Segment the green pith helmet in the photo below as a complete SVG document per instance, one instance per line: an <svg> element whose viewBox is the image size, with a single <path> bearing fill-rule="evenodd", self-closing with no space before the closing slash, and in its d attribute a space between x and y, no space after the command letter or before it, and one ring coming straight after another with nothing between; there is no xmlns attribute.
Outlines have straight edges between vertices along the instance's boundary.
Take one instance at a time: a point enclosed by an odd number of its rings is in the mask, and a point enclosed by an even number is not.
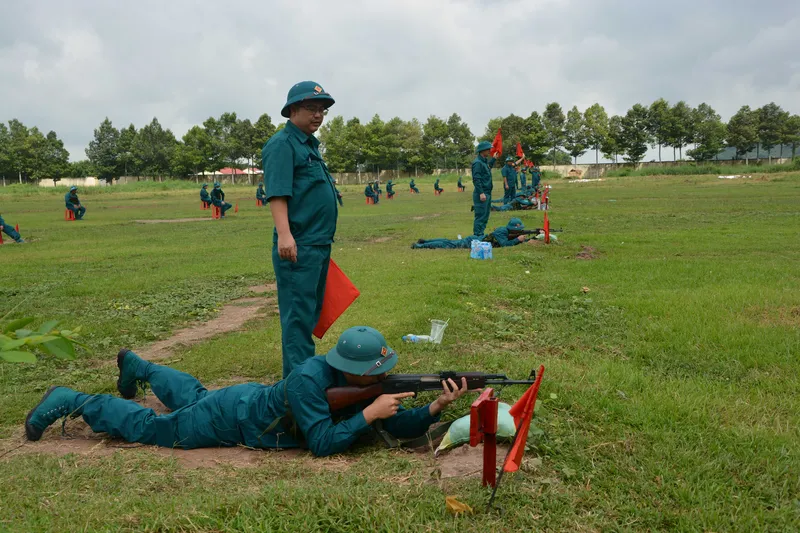
<svg viewBox="0 0 800 533"><path fill-rule="evenodd" d="M219 182L215 182L214 185L215 190L217 188L221 188L221 184Z"/></svg>
<svg viewBox="0 0 800 533"><path fill-rule="evenodd" d="M477 153L479 153L485 150L488 150L492 148L492 144L488 141L482 141L477 145L476 152Z"/></svg>
<svg viewBox="0 0 800 533"><path fill-rule="evenodd" d="M71 186L69 190L71 193L71 191L75 191L79 189L78 188L77 186Z"/></svg>
<svg viewBox="0 0 800 533"><path fill-rule="evenodd" d="M512 230L522 230L524 229L524 225L521 219L520 219L516 217L510 219L507 225L507 229Z"/></svg>
<svg viewBox="0 0 800 533"><path fill-rule="evenodd" d="M207 183L203 183L202 186L202 188L207 188L208 184Z"/></svg>
<svg viewBox="0 0 800 533"><path fill-rule="evenodd" d="M509 156L507 156L505 160L507 162L512 162L514 161L513 157Z"/></svg>
<svg viewBox="0 0 800 533"><path fill-rule="evenodd" d="M281 115L286 118L290 118L290 106L308 100L319 100L327 108L333 105L335 101L329 93L325 92L321 86L313 81L304 81L296 84L289 90L286 103L282 109Z"/></svg>
<svg viewBox="0 0 800 533"><path fill-rule="evenodd" d="M348 329L342 333L337 342L336 346L327 353L326 360L330 366L340 371L356 375L378 375L390 371L397 363L397 353L388 346L383 335L375 329L367 326L357 326Z"/></svg>

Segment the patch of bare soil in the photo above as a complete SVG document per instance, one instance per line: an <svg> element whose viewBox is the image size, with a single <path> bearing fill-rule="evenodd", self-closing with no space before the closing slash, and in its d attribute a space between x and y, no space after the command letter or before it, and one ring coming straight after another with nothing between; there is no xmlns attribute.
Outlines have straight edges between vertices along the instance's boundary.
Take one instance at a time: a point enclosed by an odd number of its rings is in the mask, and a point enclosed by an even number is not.
<svg viewBox="0 0 800 533"><path fill-rule="evenodd" d="M205 221L214 220L209 217L204 217L202 218L190 218L168 219L157 219L139 220L135 220L136 223L145 224L177 223Z"/></svg>
<svg viewBox="0 0 800 533"><path fill-rule="evenodd" d="M483 444L479 445L473 448L466 444L443 453L436 460L436 465L431 474L435 474L438 469L441 479L464 477L481 476L483 465ZM502 467L503 461L509 449L507 445L502 444L498 444L496 462L497 468Z"/></svg>
<svg viewBox="0 0 800 533"><path fill-rule="evenodd" d="M417 221L424 220L430 218L435 218L441 216L441 214L439 213L435 213L430 215L424 216L418 216L412 217L412 220Z"/></svg>
<svg viewBox="0 0 800 533"><path fill-rule="evenodd" d="M800 306L789 306L767 307L754 306L746 309L743 315L750 320L756 322L762 326L777 326L800 327Z"/></svg>
<svg viewBox="0 0 800 533"><path fill-rule="evenodd" d="M373 239L372 239L368 242L372 243L383 243L392 240L392 237L388 236L383 236L385 237L380 237Z"/></svg>
<svg viewBox="0 0 800 533"><path fill-rule="evenodd" d="M217 316L205 323L198 323L174 332L169 338L159 341L145 347L135 348L134 351L141 357L148 360L155 360L167 358L176 347L194 345L221 334L239 330L245 323L254 318L265 308L275 312L276 304L276 298L272 295L265 295L276 290L275 283L267 285L261 285L250 287L251 292L265 294L257 297L245 297L234 300L225 305Z"/></svg>
<svg viewBox="0 0 800 533"><path fill-rule="evenodd" d="M576 254L576 259L583 260L591 260L596 259L600 256L596 249L590 246L582 245L581 251Z"/></svg>

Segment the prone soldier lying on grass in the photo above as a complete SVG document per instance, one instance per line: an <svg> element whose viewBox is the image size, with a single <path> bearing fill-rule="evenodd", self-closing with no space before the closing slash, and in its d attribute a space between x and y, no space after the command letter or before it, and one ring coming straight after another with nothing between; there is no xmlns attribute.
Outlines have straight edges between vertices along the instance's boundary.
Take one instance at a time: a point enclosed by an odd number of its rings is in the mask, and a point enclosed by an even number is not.
<svg viewBox="0 0 800 533"><path fill-rule="evenodd" d="M123 348L117 356L119 375L116 388L124 399L105 394L85 394L66 387L51 387L39 403L27 416L25 426L28 440L39 441L45 429L60 418L81 416L92 429L131 442L185 449L243 445L256 448L288 448L307 447L315 456L327 456L345 451L377 421L381 420L384 430L398 438L421 437L438 418L443 409L467 392L467 379L442 381L442 394L434 401L423 407L404 409L400 402L415 393L382 394L372 401L361 402L333 414L326 395L327 389L346 386L367 386L381 382L396 364L398 355L387 344L382 334L370 327L358 326L344 331L336 345L324 356L311 357L299 365L284 379L273 385L247 383L209 391L195 378L185 373L141 359L132 351ZM161 416L133 401L139 386L148 383L156 396L172 412Z"/></svg>

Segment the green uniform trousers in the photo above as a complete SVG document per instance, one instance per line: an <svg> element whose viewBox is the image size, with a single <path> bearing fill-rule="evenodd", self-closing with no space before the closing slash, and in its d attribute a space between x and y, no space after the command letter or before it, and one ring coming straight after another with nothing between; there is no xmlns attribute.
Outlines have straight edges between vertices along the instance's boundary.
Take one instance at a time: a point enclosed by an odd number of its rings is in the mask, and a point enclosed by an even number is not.
<svg viewBox="0 0 800 533"><path fill-rule="evenodd" d="M466 238L457 240L437 239L424 240L420 242L415 243L412 247L416 249L467 249L471 247L471 243L476 240L481 240L481 238L475 236L471 236Z"/></svg>
<svg viewBox="0 0 800 533"><path fill-rule="evenodd" d="M474 217L473 234L479 236L484 234L489 219L491 208L491 193L485 193L486 201L481 202L480 198L480 194L476 189L473 194Z"/></svg>
<svg viewBox="0 0 800 533"><path fill-rule="evenodd" d="M158 399L173 412L159 416L153 409L143 407L134 401L122 399L111 395L92 395L79 393L76 405L82 405L83 418L93 431L104 432L127 441L159 446L188 449L204 447L233 446L240 444L258 445L264 428L271 420L261 421L257 424L248 423L253 411L250 404L254 402L263 403L264 394L269 392L270 387L255 383L241 384L209 392L194 376L167 367L147 363L146 378Z"/></svg>
<svg viewBox="0 0 800 533"><path fill-rule="evenodd" d="M276 278L280 319L282 331L283 377L287 377L294 367L315 355L315 345L311 334L319 319L322 307L331 252L331 245L297 245L297 263L279 259L277 243L273 244L272 260Z"/></svg>

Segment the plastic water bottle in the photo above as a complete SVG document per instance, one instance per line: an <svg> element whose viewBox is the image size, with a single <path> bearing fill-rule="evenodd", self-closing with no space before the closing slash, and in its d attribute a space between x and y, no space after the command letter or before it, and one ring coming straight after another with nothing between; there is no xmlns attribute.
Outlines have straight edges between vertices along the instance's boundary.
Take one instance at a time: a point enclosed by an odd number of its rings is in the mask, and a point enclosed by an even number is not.
<svg viewBox="0 0 800 533"><path fill-rule="evenodd" d="M458 240L461 240L462 239L462 235L460 234L457 235Z"/></svg>
<svg viewBox="0 0 800 533"><path fill-rule="evenodd" d="M402 337L403 342L422 343L426 343L431 341L431 337L428 335L421 335L409 334Z"/></svg>

